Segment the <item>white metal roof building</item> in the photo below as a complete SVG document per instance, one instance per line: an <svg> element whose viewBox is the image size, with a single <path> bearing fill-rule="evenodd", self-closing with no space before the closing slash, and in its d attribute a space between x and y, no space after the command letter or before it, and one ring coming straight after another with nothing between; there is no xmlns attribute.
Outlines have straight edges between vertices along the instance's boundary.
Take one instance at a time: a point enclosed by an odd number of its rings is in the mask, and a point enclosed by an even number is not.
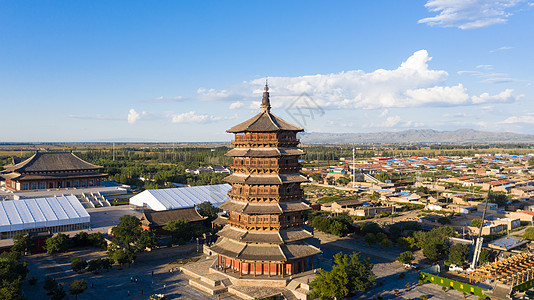
<svg viewBox="0 0 534 300"><path fill-rule="evenodd" d="M49 231L54 232L73 230L87 228L90 224L90 216L80 202L75 196L63 196L59 197L41 198L18 200L0 201L0 238L11 238L17 233L23 233Z"/></svg>
<svg viewBox="0 0 534 300"><path fill-rule="evenodd" d="M146 204L146 208L158 211L173 209L192 207L207 201L217 208L229 198L227 194L231 187L229 184L219 184L217 185L211 185L175 188L146 190L130 198L130 205L134 207L142 207Z"/></svg>

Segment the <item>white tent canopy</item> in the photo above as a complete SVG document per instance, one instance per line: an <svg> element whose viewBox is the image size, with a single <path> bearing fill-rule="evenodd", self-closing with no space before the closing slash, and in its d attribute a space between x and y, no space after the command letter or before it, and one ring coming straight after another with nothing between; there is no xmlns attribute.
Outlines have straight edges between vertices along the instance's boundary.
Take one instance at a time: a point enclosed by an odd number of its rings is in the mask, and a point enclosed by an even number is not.
<svg viewBox="0 0 534 300"><path fill-rule="evenodd" d="M213 206L217 207L229 199L227 194L231 187L229 184L219 184L217 185L211 185L175 188L146 190L130 198L130 204L135 206L142 207L146 204L147 208L158 211L173 209L192 207L204 202L210 202Z"/></svg>
<svg viewBox="0 0 534 300"><path fill-rule="evenodd" d="M31 229L36 228L42 228L73 224L86 223L90 223L90 216L80 202L75 196L63 196L59 197L30 199L3 201L0 201L0 232L6 232Z"/></svg>

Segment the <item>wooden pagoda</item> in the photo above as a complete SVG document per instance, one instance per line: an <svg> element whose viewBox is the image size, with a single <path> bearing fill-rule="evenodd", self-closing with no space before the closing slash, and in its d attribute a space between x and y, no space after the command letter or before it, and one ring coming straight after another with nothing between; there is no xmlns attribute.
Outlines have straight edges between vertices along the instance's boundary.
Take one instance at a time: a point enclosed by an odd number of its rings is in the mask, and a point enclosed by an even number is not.
<svg viewBox="0 0 534 300"><path fill-rule="evenodd" d="M241 275L268 276L281 276L290 275L314 269L313 257L322 251L304 241L313 236L311 228L304 224L303 211L309 210L310 206L303 201L303 191L300 187L301 183L308 180L298 172L302 169L297 159L305 152L297 148L299 141L296 136L302 129L279 118L271 113L268 88L266 84L261 106L262 111L252 118L226 131L235 134L234 148L225 155L233 157L232 174L224 179L233 185L228 194L230 199L219 207L229 213L227 224L218 234L220 238L210 249L217 254L216 267L220 270L237 272Z"/></svg>

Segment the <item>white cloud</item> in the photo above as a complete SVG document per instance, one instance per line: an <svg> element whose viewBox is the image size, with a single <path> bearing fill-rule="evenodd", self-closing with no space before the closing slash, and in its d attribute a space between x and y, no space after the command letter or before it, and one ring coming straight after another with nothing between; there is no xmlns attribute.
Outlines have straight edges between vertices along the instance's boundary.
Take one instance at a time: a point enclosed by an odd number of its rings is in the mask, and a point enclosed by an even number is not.
<svg viewBox="0 0 534 300"><path fill-rule="evenodd" d="M514 47L508 46L504 46L500 47L496 49L490 50L490 52L494 52L508 50L514 49Z"/></svg>
<svg viewBox="0 0 534 300"><path fill-rule="evenodd" d="M129 113L127 117L128 123L133 124L135 124L137 121L141 116L139 113L137 113L133 108L129 110Z"/></svg>
<svg viewBox="0 0 534 300"><path fill-rule="evenodd" d="M211 89L199 88L198 90L197 88L197 93L201 99L205 99L208 100L214 98L226 98L230 96L230 93L226 90L219 90Z"/></svg>
<svg viewBox="0 0 534 300"><path fill-rule="evenodd" d="M490 65L486 64L488 65L477 65L476 68L479 69L483 69L490 70L494 68L492 67L494 66Z"/></svg>
<svg viewBox="0 0 534 300"><path fill-rule="evenodd" d="M410 128L423 127L424 125L424 123L420 122L410 121L408 121L403 124L402 123L402 127L412 127Z"/></svg>
<svg viewBox="0 0 534 300"><path fill-rule="evenodd" d="M471 29L484 27L496 24L506 23L508 18L512 15L511 10L520 3L526 0L500 0L496 1L480 0L428 0L425 6L428 10L439 14L435 16L421 19L417 22L427 24L431 26L448 27L456 27L462 29Z"/></svg>
<svg viewBox="0 0 534 300"><path fill-rule="evenodd" d="M446 113L442 115L442 116L446 118L463 118L472 117L472 115L471 114L463 113Z"/></svg>
<svg viewBox="0 0 534 300"><path fill-rule="evenodd" d="M401 117L397 115L398 116L392 116L386 117L384 121L379 123L374 123L364 124L363 126L364 128L371 127L376 127L381 128L388 127L395 127L401 121Z"/></svg>
<svg viewBox="0 0 534 300"><path fill-rule="evenodd" d="M513 124L520 123L534 125L534 115L530 114L529 115L517 116L508 117L508 118L503 121L499 122L501 123L508 124Z"/></svg>
<svg viewBox="0 0 534 300"><path fill-rule="evenodd" d="M378 116L382 118L388 115L389 111L390 110L386 109Z"/></svg>
<svg viewBox="0 0 534 300"><path fill-rule="evenodd" d="M392 70L380 69L367 73L361 70L353 70L327 74L308 75L293 77L270 77L271 105L275 108L288 107L293 103L304 93L312 99L315 105L325 109L384 109L398 107L438 106L448 106L469 105L473 103L467 89L461 83L451 86L444 84L448 76L446 70L432 70L428 64L431 58L426 50L421 50L414 53L397 68ZM245 83L232 90L224 90L220 91L200 89L198 93L204 95L209 94L212 100L224 100L231 99L250 103L250 109L258 109L265 82L264 79L256 79ZM460 74L484 74L479 71L461 71ZM252 99L249 95L255 95Z"/></svg>
<svg viewBox="0 0 534 300"><path fill-rule="evenodd" d="M231 103L229 108L232 110L234 109L238 109L244 106L244 103L239 101L236 101Z"/></svg>
<svg viewBox="0 0 534 300"><path fill-rule="evenodd" d="M161 96L156 98L153 100L164 102L169 102L182 100L184 98L181 96L171 97L167 97Z"/></svg>
<svg viewBox="0 0 534 300"><path fill-rule="evenodd" d="M238 116L229 116L221 117L205 114L198 114L194 111L189 111L189 112L178 114L173 114L171 120L174 123L205 123L214 122L218 121L223 120L235 119Z"/></svg>
<svg viewBox="0 0 534 300"><path fill-rule="evenodd" d="M481 79L480 82L491 83L504 83L508 82L517 81L517 80L510 77L509 76L509 75L505 73L487 72L477 71L463 70L456 72L460 75L470 75L477 78ZM479 68L479 66L476 67Z"/></svg>
<svg viewBox="0 0 534 300"><path fill-rule="evenodd" d="M471 97L473 104L490 103L510 103L515 101L524 95L514 96L512 94L514 90L512 89L506 89L506 90L498 94L494 95L489 95L488 93L484 93L479 96L473 96Z"/></svg>

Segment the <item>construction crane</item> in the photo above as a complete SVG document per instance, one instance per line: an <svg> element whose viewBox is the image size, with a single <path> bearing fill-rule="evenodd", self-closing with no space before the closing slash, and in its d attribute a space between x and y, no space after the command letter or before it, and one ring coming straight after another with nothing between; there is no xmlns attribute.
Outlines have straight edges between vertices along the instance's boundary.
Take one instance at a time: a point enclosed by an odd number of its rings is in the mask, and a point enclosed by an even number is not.
<svg viewBox="0 0 534 300"><path fill-rule="evenodd" d="M475 270L477 265L481 250L483 242L482 232L484 224L487 208L488 202L490 195L491 191L491 187L490 185L488 192L485 202L483 213L479 230L478 238L477 238L474 251L472 264L471 264L470 268L471 270Z"/></svg>

